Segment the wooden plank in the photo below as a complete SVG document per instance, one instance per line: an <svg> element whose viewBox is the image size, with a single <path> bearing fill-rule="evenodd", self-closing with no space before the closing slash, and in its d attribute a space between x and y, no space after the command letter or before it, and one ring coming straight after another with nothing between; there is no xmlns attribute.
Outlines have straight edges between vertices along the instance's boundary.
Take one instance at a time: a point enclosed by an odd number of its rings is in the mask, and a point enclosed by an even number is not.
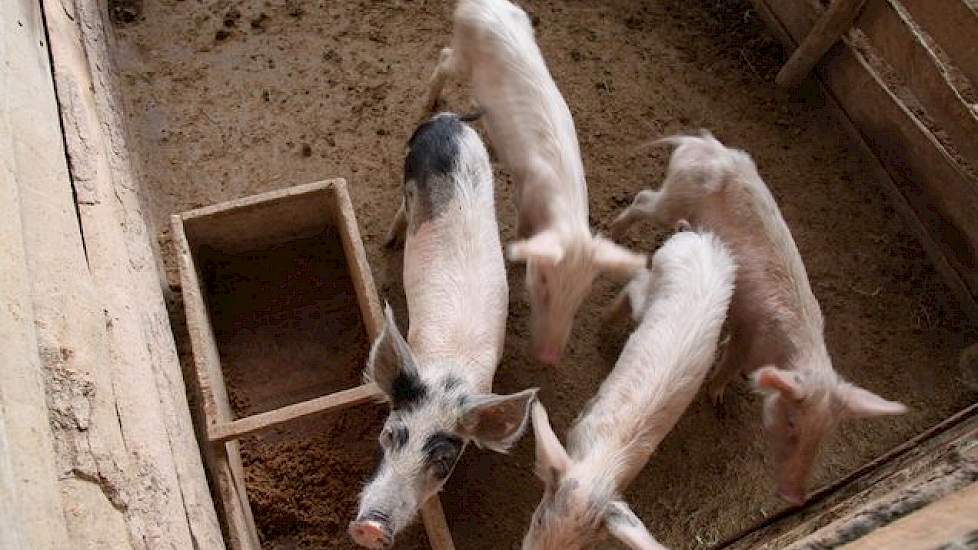
<svg viewBox="0 0 978 550"><path fill-rule="evenodd" d="M208 439L213 442L222 442L236 439L301 418L316 414L338 411L371 401L378 402L384 397L375 384L371 383L279 408L274 410L219 424L210 425L208 429Z"/></svg>
<svg viewBox="0 0 978 550"><path fill-rule="evenodd" d="M446 521L441 503L437 494L427 500L422 506L421 513L430 547L434 550L453 550L455 549L451 534Z"/></svg>
<svg viewBox="0 0 978 550"><path fill-rule="evenodd" d="M172 215L171 220L171 232L178 259L182 292L188 331L190 336L198 388L201 394L204 417L208 424L230 422L234 416L230 406L216 341L209 318L197 269L185 231L183 215Z"/></svg>
<svg viewBox="0 0 978 550"><path fill-rule="evenodd" d="M184 380L166 310L154 245L156 232L145 214L129 155L124 115L109 57L103 14L104 3L97 0L47 0L36 3L43 7L61 119L62 141L71 160L71 182L62 186L71 208L65 213L71 224L81 224L82 243L74 246L63 234L56 237L63 247L77 246L78 269L58 288L71 296L55 301L59 318L65 318L74 331L88 323L68 305L82 295L83 280L91 278L92 331L73 338L63 337L62 349L77 350L71 360L51 366L68 371L55 378L94 382L85 392L91 405L91 423L74 436L78 443L63 443L63 448L90 449L91 456L59 461L63 464L98 464L98 472L78 471L73 482L65 475L63 494L90 495L106 500L102 508L76 501L64 515L80 528L71 535L74 546L120 548L146 540L163 540L175 547L197 546L216 549L224 547L220 526L206 478L189 411ZM103 519L119 513L129 529L122 529L113 541ZM102 477L107 467L116 472L120 487L92 480ZM59 267L69 265L63 258L51 258ZM106 335L104 344L92 334L97 331ZM52 227L50 214L40 223ZM126 508L124 502L141 504Z"/></svg>
<svg viewBox="0 0 978 550"><path fill-rule="evenodd" d="M884 548L925 548L958 547L953 544L962 541L978 528L978 481L969 486L873 532L852 543L847 544L841 548L852 550L870 550ZM968 547L962 544L961 548Z"/></svg>
<svg viewBox="0 0 978 550"><path fill-rule="evenodd" d="M29 249L25 241L21 194L39 187L41 177L68 185L68 179L46 49L40 45L45 33L39 7L34 1L0 2L0 178L0 343L0 485L0 548L69 548L69 539L58 479L62 471L57 462L46 394L45 368L39 355L38 339L32 292L33 274L28 265L30 255L45 252ZM39 166L50 166L46 174L36 172Z"/></svg>
<svg viewBox="0 0 978 550"><path fill-rule="evenodd" d="M849 138L851 143L855 144L858 150L868 161L873 179L879 183L880 187L889 200L891 204L907 225L909 230L921 244L937 271L948 286L966 314L973 320L978 322L978 303L961 277L948 260L935 236L924 224L873 150L834 97L826 91L827 105Z"/></svg>
<svg viewBox="0 0 978 550"><path fill-rule="evenodd" d="M331 227L338 228L334 214L336 197L334 186L343 180L334 179L276 190L181 213L186 234L195 249L204 245L228 254L263 248L296 239L314 236Z"/></svg>
<svg viewBox="0 0 978 550"><path fill-rule="evenodd" d="M831 4L818 20L776 76L776 85L786 89L793 89L799 85L828 50L849 29L856 18L865 0L832 0Z"/></svg>
<svg viewBox="0 0 978 550"><path fill-rule="evenodd" d="M291 197L302 196L330 189L335 183L345 181L340 178L336 178L279 189L240 198L183 212L179 215L185 220L193 220L197 218L208 218L223 214L232 214L255 207L259 207Z"/></svg>
<svg viewBox="0 0 978 550"><path fill-rule="evenodd" d="M929 473L939 472L942 476L968 466L961 460L961 450L974 449L978 438L978 403L959 412L908 441L903 443L842 479L816 492L804 508L785 511L720 544L716 548L735 550L755 550L820 547L832 534L845 531L845 524L868 503L913 488L907 486L916 478L930 479ZM966 475L959 478L970 482ZM944 495L934 493L935 499ZM841 522L841 526L832 523Z"/></svg>
<svg viewBox="0 0 978 550"><path fill-rule="evenodd" d="M869 0L855 25L863 31L880 56L897 72L922 105L928 116L950 137L954 147L972 167L978 169L978 116L951 81L948 75L948 69L917 33L901 7L893 0ZM973 42L978 45L978 27L976 27Z"/></svg>
<svg viewBox="0 0 978 550"><path fill-rule="evenodd" d="M935 41L948 56L959 70L970 79L972 86L978 88L978 20L978 14L962 0L899 0L901 5L909 12L911 16Z"/></svg>
<svg viewBox="0 0 978 550"><path fill-rule="evenodd" d="M974 300L978 286L978 185L968 177L934 137L894 95L861 55L846 43L840 42L830 50L819 71L827 91L842 108L885 167L895 190L912 209L911 226L920 225L932 237L922 242L968 314L978 320L978 303ZM816 6L804 0L793 4L755 0L759 12L774 18L793 40L801 39L819 16Z"/></svg>
<svg viewBox="0 0 978 550"><path fill-rule="evenodd" d="M201 407L205 426L209 429L212 424L230 422L233 417L221 368L219 354L199 282L196 268L185 233L182 215L172 215L171 220L171 232L178 259L182 295L194 359L197 389L201 398ZM218 494L217 499L224 511L223 517L228 530L228 543L232 550L260 550L260 545L249 502L245 492L244 477L237 442L202 445L205 461Z"/></svg>
<svg viewBox="0 0 978 550"><path fill-rule="evenodd" d="M335 180L333 187L335 193L336 223L342 228L340 232L345 255L357 296L362 318L369 339L372 343L379 335L382 329L383 315L372 274L362 242L352 204L344 180Z"/></svg>

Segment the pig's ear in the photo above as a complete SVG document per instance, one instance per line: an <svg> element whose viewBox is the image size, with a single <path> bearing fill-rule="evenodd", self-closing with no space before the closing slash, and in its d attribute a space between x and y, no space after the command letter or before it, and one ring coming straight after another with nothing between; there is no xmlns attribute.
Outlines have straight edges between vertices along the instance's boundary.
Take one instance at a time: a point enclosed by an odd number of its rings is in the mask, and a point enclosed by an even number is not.
<svg viewBox="0 0 978 550"><path fill-rule="evenodd" d="M804 388L798 375L792 372L768 365L760 368L755 371L751 377L752 383L755 389L762 392L779 392L783 397L795 400L802 400L805 396Z"/></svg>
<svg viewBox="0 0 978 550"><path fill-rule="evenodd" d="M541 403L537 402L533 404L532 418L535 442L537 475L549 486L557 485L560 476L566 472L570 464L569 457L550 424L546 410Z"/></svg>
<svg viewBox="0 0 978 550"><path fill-rule="evenodd" d="M620 277L631 277L639 270L645 268L647 259L645 255L635 253L601 236L595 236L592 241L594 262L599 270Z"/></svg>
<svg viewBox="0 0 978 550"><path fill-rule="evenodd" d="M387 396L393 408L400 408L423 398L426 391L418 373L415 362L407 343L397 328L391 308L388 303L385 308L385 319L382 332L372 345L365 374L366 379L375 383Z"/></svg>
<svg viewBox="0 0 978 550"><path fill-rule="evenodd" d="M885 415L895 415L907 413L908 408L901 403L888 400L862 388L856 386L847 382L843 382L837 388L835 392L839 400L843 403L847 416L853 418L871 417Z"/></svg>
<svg viewBox="0 0 978 550"><path fill-rule="evenodd" d="M564 255L564 248L556 232L552 230L544 230L527 239L510 243L506 254L511 262L526 262L532 260L553 264L560 262Z"/></svg>
<svg viewBox="0 0 978 550"><path fill-rule="evenodd" d="M663 546L654 539L642 522L628 506L625 502L618 500L610 501L604 520L605 527L612 536L629 548L636 550L665 550Z"/></svg>
<svg viewBox="0 0 978 550"><path fill-rule="evenodd" d="M510 395L497 395L493 394L479 395L467 398L463 406L460 428L461 432L479 446L499 452L506 452L523 435L528 422L530 407L534 401L538 388L534 388Z"/></svg>

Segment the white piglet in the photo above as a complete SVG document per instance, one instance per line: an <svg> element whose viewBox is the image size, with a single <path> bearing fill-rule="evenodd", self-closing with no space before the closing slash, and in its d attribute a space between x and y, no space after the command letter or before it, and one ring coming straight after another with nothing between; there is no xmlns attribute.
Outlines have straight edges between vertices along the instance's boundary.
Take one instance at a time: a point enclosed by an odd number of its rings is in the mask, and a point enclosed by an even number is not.
<svg viewBox="0 0 978 550"><path fill-rule="evenodd" d="M495 215L492 173L488 155L478 135L456 115L443 113L420 125L409 142L405 170L403 210L394 222L393 234L406 233L403 278L410 321L407 341L401 335L388 306L383 332L373 344L365 375L385 392L392 408L379 439L383 455L374 475L361 494L357 517L348 530L355 542L369 548L384 548L392 544L396 533L410 523L423 503L442 488L468 442L504 453L524 432L536 389L501 396L490 393L494 374L503 349L508 300L508 287Z"/></svg>
<svg viewBox="0 0 978 550"><path fill-rule="evenodd" d="M733 291L736 267L725 246L712 234L687 231L675 234L654 254L650 271L641 273L627 286L619 303L630 304L633 318L640 323L630 336L614 368L570 430L566 451L551 428L544 407L536 403L532 415L536 446L537 474L545 483L545 493L533 516L522 546L526 550L572 550L590 546L608 534L634 549L662 548L622 499L621 492L636 476L694 398L714 359L719 336Z"/></svg>
<svg viewBox="0 0 978 550"><path fill-rule="evenodd" d="M807 273L796 245L771 193L761 179L750 156L743 151L727 148L706 131L700 136L677 136L660 141L675 146L662 189L639 191L632 204L612 224L612 234L618 237L639 220L649 220L665 228L682 219L715 233L729 245L738 265L737 287L730 310L731 339L709 385L712 398L719 403L726 385L741 373L753 373L753 386L767 393L762 417L774 449L780 496L797 505L805 501L806 483L823 438L844 418L899 414L906 412L906 406L885 399L845 381L835 371L824 341L822 312L809 284Z"/></svg>
<svg viewBox="0 0 978 550"><path fill-rule="evenodd" d="M509 245L509 259L526 263L526 282L531 308L531 329L533 353L540 360L551 365L559 361L568 340L576 312L591 289L594 280L602 271L628 278L645 265L645 258L592 233L588 222L588 195L580 150L571 113L550 74L534 36L530 19L521 9L506 0L460 0L455 11L452 47L443 49L440 60L430 82L427 105L433 108L450 73L470 80L475 98L485 115L485 123L492 146L517 182L517 235L520 240Z"/></svg>

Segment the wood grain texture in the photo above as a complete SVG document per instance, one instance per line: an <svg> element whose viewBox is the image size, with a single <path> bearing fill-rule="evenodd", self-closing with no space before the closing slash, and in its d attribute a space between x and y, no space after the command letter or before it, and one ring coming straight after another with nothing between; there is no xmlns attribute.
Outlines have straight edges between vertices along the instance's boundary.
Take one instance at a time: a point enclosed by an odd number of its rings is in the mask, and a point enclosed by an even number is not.
<svg viewBox="0 0 978 550"><path fill-rule="evenodd" d="M975 299L978 288L978 187L933 135L894 94L883 80L855 48L843 41L832 47L818 70L825 90L845 112L846 116L884 167L889 177L882 182L888 194L902 198L894 203L905 213L913 213L906 218L912 229L924 238L920 239L944 279L970 317L978 320L978 303ZM789 3L753 0L758 11L784 40L795 42L803 39L820 15L816 6L804 0Z"/></svg>
<svg viewBox="0 0 978 550"><path fill-rule="evenodd" d="M805 37L779 72L776 78L777 85L786 89L791 89L797 87L811 71L832 45L836 43L844 33L848 31L858 14L865 0L832 0L830 6L820 17L811 30Z"/></svg>
<svg viewBox="0 0 978 550"><path fill-rule="evenodd" d="M880 56L893 68L920 103L927 114L948 136L957 152L973 167L978 167L978 116L949 78L948 69L917 32L896 0L869 0L855 24L862 31ZM972 40L978 45L978 26Z"/></svg>
<svg viewBox="0 0 978 550"><path fill-rule="evenodd" d="M212 442L223 442L243 437L298 419L313 415L334 412L369 402L379 402L383 395L375 384L371 383L331 394L229 422L209 426L208 437Z"/></svg>
<svg viewBox="0 0 978 550"><path fill-rule="evenodd" d="M899 0L900 4L909 12L915 22L922 26L946 53L955 65L970 79L972 86L978 87L978 13L970 7L962 0Z"/></svg>

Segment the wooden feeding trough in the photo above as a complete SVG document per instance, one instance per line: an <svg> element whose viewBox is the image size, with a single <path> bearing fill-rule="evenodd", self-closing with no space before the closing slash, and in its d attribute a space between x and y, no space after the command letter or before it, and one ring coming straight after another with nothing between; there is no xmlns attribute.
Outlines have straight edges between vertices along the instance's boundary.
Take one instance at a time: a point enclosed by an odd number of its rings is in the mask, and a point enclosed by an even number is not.
<svg viewBox="0 0 978 550"><path fill-rule="evenodd" d="M245 550L261 547L246 488L238 438L304 418L379 401L380 392L374 384L356 385L369 345L382 329L382 313L346 186L343 179L333 179L244 198L171 216L172 230L179 258L181 284L193 353L193 365L199 389L204 433L202 450L225 521L230 548ZM237 418L228 392L228 369L237 377L257 377L266 394L262 400L266 408ZM424 505L422 516L431 546L437 550L453 548L439 500L436 496ZM270 345L305 367L255 362ZM271 317L285 320L289 333L262 333L257 325ZM341 315L342 330L322 329L324 315ZM329 363L336 355L358 363L340 371ZM241 339L228 336L228 326L245 333ZM310 382L309 372L326 380L326 384ZM308 309L322 299L329 301L325 307ZM339 271L324 271L326 264L340 267Z"/></svg>

